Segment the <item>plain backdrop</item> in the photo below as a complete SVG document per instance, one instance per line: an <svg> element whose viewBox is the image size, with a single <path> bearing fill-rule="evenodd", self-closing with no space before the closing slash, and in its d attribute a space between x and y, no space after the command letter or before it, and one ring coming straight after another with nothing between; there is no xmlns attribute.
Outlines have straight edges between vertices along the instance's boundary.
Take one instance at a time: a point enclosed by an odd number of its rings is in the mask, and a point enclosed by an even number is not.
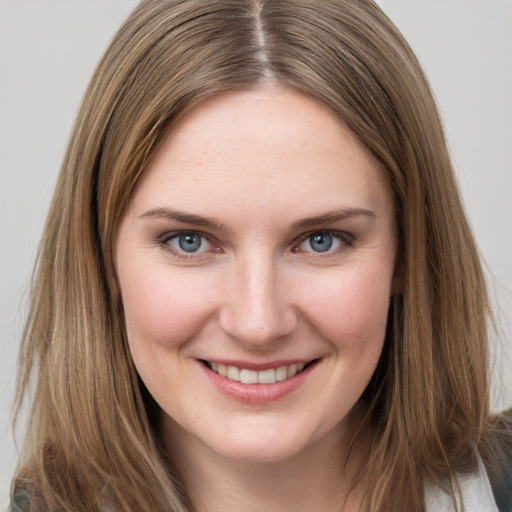
<svg viewBox="0 0 512 512"><path fill-rule="evenodd" d="M118 26L136 4L136 0L0 0L0 511L7 506L8 488L15 464L15 447L11 433L10 412L14 392L17 351L24 317L29 277L52 191L74 117L83 93L96 64ZM380 0L380 5L402 31L419 56L430 79L442 113L465 204L486 264L501 333L495 340L493 402L495 409L512 405L512 354L512 151L512 0Z"/></svg>

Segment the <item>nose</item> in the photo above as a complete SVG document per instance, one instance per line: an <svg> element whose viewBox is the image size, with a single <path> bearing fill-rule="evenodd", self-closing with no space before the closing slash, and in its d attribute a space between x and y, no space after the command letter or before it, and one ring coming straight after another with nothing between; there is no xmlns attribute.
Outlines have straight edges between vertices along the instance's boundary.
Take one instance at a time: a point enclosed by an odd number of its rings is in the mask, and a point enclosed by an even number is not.
<svg viewBox="0 0 512 512"><path fill-rule="evenodd" d="M291 291L279 266L272 256L259 253L245 255L238 259L230 276L227 288L228 292L220 312L220 323L223 330L229 335L245 345L252 350L258 350L262 351L268 348L269 344L281 340L293 332L297 323L297 316L289 297Z"/></svg>

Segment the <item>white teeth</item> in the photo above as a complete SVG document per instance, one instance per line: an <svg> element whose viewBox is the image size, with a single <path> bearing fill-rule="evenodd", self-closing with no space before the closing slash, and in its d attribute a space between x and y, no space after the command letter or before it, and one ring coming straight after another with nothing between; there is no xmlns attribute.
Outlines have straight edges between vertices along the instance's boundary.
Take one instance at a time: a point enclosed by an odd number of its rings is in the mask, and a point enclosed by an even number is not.
<svg viewBox="0 0 512 512"><path fill-rule="evenodd" d="M276 381L276 372L273 368L268 370L258 372L258 383L261 384L268 384L275 383Z"/></svg>
<svg viewBox="0 0 512 512"><path fill-rule="evenodd" d="M232 380L236 381L240 381L240 369L234 366L228 366L227 369L226 377Z"/></svg>
<svg viewBox="0 0 512 512"><path fill-rule="evenodd" d="M240 369L240 382L247 384L254 384L258 383L258 372L256 371L246 369L242 369L241 371Z"/></svg>
<svg viewBox="0 0 512 512"><path fill-rule="evenodd" d="M273 369L258 371L240 368L233 366L228 366L223 364L211 362L207 365L216 373L231 380L241 382L245 384L270 384L282 381L292 377L304 369L305 363L299 363L288 366L283 366Z"/></svg>
<svg viewBox="0 0 512 512"><path fill-rule="evenodd" d="M282 366L284 367L279 367L276 371L276 380L278 381L282 381L287 379L288 377L288 371L286 366Z"/></svg>
<svg viewBox="0 0 512 512"><path fill-rule="evenodd" d="M288 377L289 378L294 376L297 372L297 366L298 365L294 364L290 366L289 366L287 371Z"/></svg>

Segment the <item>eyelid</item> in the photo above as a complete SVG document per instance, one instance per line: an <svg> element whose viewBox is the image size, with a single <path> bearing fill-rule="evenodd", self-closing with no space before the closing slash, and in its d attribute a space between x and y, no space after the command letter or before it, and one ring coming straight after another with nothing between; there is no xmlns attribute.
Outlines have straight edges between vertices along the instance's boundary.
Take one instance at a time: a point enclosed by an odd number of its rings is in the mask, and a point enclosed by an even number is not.
<svg viewBox="0 0 512 512"><path fill-rule="evenodd" d="M306 232L300 235L292 245L292 252L306 252L315 254L315 257L324 257L341 252L352 245L355 240L354 236L344 231L333 229L317 229ZM342 244L342 247L332 251L326 251L325 253L312 251L300 251L299 246L310 237L317 234L328 234L339 240Z"/></svg>
<svg viewBox="0 0 512 512"><path fill-rule="evenodd" d="M202 231L194 229L180 229L164 233L156 239L156 243L170 252L177 259L184 260L197 261L206 258L212 254L218 254L222 252L221 244L211 235ZM354 236L344 231L333 229L315 229L302 234L292 243L291 250L295 253L308 253L319 258L323 258L337 254L352 246L355 240ZM201 237L211 244L214 250L199 252L189 252L177 250L168 243L172 239L185 234L193 234ZM329 250L324 253L312 251L300 250L299 247L302 243L315 234L329 234L341 242L342 246L334 250Z"/></svg>
<svg viewBox="0 0 512 512"><path fill-rule="evenodd" d="M194 229L180 229L164 233L164 234L158 237L157 244L161 246L173 254L172 255L178 259L185 260L200 260L205 258L209 255L222 252L220 245L210 234ZM186 235L187 234L192 234L196 236L199 236L208 242L214 249L213 251L209 250L198 252L187 252L178 250L169 244L170 241L180 236Z"/></svg>

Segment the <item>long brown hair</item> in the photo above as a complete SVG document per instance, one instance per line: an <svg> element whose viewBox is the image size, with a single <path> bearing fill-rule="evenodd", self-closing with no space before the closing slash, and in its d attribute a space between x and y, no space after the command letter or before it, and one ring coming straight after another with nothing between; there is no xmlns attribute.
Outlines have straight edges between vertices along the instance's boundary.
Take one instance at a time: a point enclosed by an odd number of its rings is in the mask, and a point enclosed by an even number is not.
<svg viewBox="0 0 512 512"><path fill-rule="evenodd" d="M460 200L436 106L418 61L400 33L371 0L144 0L120 28L94 74L79 112L63 164L39 250L29 313L21 349L16 412L33 389L31 413L22 461L12 489L27 488L40 511L68 510L90 512L110 503L115 510L187 511L187 499L176 472L160 444L157 425L158 409L138 378L127 347L122 309L111 292L113 240L121 217L145 167L164 137L194 106L217 95L256 88L266 81L288 87L320 102L340 118L382 164L395 199L400 246L397 270L399 286L393 299L385 348L378 369L363 397L369 404L368 420L375 433L367 462L361 470L372 512L424 509L424 479L441 480L474 467L476 446L485 451L490 426L487 369L487 294L477 252Z"/></svg>

